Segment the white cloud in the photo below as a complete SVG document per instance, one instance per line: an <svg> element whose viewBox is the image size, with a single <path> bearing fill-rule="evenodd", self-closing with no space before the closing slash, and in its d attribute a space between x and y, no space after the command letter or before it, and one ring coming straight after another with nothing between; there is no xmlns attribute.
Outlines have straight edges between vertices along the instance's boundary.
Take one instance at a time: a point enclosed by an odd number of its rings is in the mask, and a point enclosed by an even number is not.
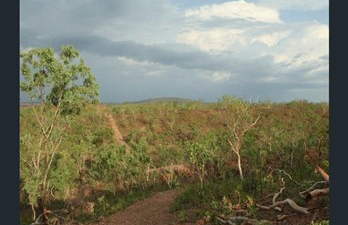
<svg viewBox="0 0 348 225"><path fill-rule="evenodd" d="M131 58L120 56L118 57L117 58L117 59L127 65L140 66L151 66L156 64L156 63L149 61L138 61Z"/></svg>
<svg viewBox="0 0 348 225"><path fill-rule="evenodd" d="M261 22L270 23L280 23L279 14L276 9L262 6L258 6L252 3L249 3L241 0L237 1L227 2L220 4L207 5L203 6L198 9L192 9L186 10L185 15L187 17L195 17L204 20L208 20L215 17L219 18L232 19L243 19L249 21Z"/></svg>
<svg viewBox="0 0 348 225"><path fill-rule="evenodd" d="M216 57L221 56L225 51L227 56L233 52L235 59L230 62L236 66L238 62L255 62L249 66L253 67L255 79L269 84L276 83L296 83L300 82L313 85L328 85L328 74L329 30L327 25L316 22L301 23L281 24L275 27L269 26L257 25L242 29L232 28L201 28L201 30L191 30L183 32L177 36L176 42L193 46ZM246 75L245 69L239 71L238 66L227 69L227 64L226 68L222 68L205 77L216 83L222 83L230 79L231 74ZM268 58L271 68L262 63L262 59ZM248 79L253 79L251 75ZM258 70L256 68L263 68Z"/></svg>
<svg viewBox="0 0 348 225"><path fill-rule="evenodd" d="M217 52L217 53L229 50L237 51L249 47L252 43L258 42L270 47L277 45L281 40L286 38L290 35L291 31L290 30L270 31L261 26L262 27L244 28L239 29L235 28L217 28L202 30L193 30L185 31L177 35L176 41L177 43L186 44L194 46L203 51L212 53Z"/></svg>
<svg viewBox="0 0 348 225"><path fill-rule="evenodd" d="M117 59L119 63L124 64L125 68L129 69L131 68L139 72L140 72L142 77L159 77L166 74L167 71L169 66L164 65L150 61L139 61L131 58L120 56L119 56L115 58ZM125 73L123 74L127 75L130 73Z"/></svg>
<svg viewBox="0 0 348 225"><path fill-rule="evenodd" d="M230 79L231 75L229 72L223 71L216 71L218 72L214 72L210 78L213 82L218 83L220 83L226 81Z"/></svg>
<svg viewBox="0 0 348 225"><path fill-rule="evenodd" d="M203 51L223 51L229 48L232 44L242 45L246 45L243 35L244 30L240 29L235 29L215 28L217 29L203 30L194 30L186 31L182 33L177 35L176 42L184 44L192 45L198 48Z"/></svg>
<svg viewBox="0 0 348 225"><path fill-rule="evenodd" d="M152 70L145 73L147 76L152 76L157 77L155 76L160 76L166 71L162 70Z"/></svg>
<svg viewBox="0 0 348 225"><path fill-rule="evenodd" d="M274 32L269 34L264 34L254 38L251 41L251 43L253 43L257 41L261 43L265 44L269 46L274 46L278 44L280 40L287 37L292 32L290 31L282 31L278 32Z"/></svg>
<svg viewBox="0 0 348 225"><path fill-rule="evenodd" d="M258 0L258 4L260 4L267 7L271 7L283 10L289 10L310 11L314 11L323 9L327 8L329 4L329 0L304 0L306 1L300 0L290 0L286 1L278 0Z"/></svg>
<svg viewBox="0 0 348 225"><path fill-rule="evenodd" d="M315 63L316 64L323 63L325 68L329 60L325 59L321 59L322 56L328 55L329 51L329 30L328 25L316 23L313 24L308 24L304 26L299 28L299 30L283 42L284 46L281 47L279 51L273 54L275 62L280 63L287 63L289 68L299 67ZM314 69L315 70L319 69L317 65Z"/></svg>

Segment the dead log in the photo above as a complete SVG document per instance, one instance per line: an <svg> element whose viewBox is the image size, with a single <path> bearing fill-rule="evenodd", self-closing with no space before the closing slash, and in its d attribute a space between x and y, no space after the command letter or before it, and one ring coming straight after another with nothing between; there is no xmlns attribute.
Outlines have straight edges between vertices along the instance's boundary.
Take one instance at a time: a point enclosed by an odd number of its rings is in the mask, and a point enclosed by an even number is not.
<svg viewBox="0 0 348 225"><path fill-rule="evenodd" d="M282 187L278 193L276 193L272 199L272 202L273 204L269 206L265 206L258 204L256 204L256 206L262 209L267 209L265 210L273 209L273 208L279 211L281 211L283 210L279 207L277 206L283 206L281 205L287 204L295 210L303 213L307 215L311 213L308 211L308 208L302 207L298 205L291 199L289 199L289 198L282 201L276 201L277 197L282 193L285 188L285 182L283 178L281 180Z"/></svg>
<svg viewBox="0 0 348 225"><path fill-rule="evenodd" d="M327 195L329 194L329 188L319 189L317 189L311 190L314 185L311 188L305 191L300 193L300 194L303 198L303 193L309 192L308 193L305 197L305 199L307 202L314 198L318 196ZM318 164L316 167L316 171L318 171L321 175L327 184L329 184L329 176Z"/></svg>
<svg viewBox="0 0 348 225"><path fill-rule="evenodd" d="M296 204L293 200L288 198L282 201L278 201L273 204L269 206L264 206L257 204L255 205L258 207L262 209L269 210L282 205L287 204L292 208L297 211L303 213L307 215L311 214L310 213L308 208L302 207Z"/></svg>
<svg viewBox="0 0 348 225"><path fill-rule="evenodd" d="M326 189L316 189L310 192L310 195L313 197L323 195L328 195L329 193L329 188L324 188Z"/></svg>
<svg viewBox="0 0 348 225"><path fill-rule="evenodd" d="M311 186L311 187L306 190L299 193L299 195L303 198L304 198L308 195L305 194L307 194L313 190L315 190L314 188L316 185L326 183L326 181L319 181L317 182Z"/></svg>
<svg viewBox="0 0 348 225"><path fill-rule="evenodd" d="M329 193L329 188L324 188L326 189L316 189L308 193L306 197L305 198L305 199L307 202L314 198L319 196L328 195Z"/></svg>

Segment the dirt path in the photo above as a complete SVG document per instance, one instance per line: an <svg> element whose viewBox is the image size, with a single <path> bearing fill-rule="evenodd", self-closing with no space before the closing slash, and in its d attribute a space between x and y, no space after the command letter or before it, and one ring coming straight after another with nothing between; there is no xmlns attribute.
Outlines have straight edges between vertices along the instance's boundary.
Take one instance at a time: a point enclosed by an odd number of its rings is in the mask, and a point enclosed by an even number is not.
<svg viewBox="0 0 348 225"><path fill-rule="evenodd" d="M126 145L124 146L128 146L127 144L123 139L122 135L118 128L118 126L117 126L115 121L114 118L111 113L107 113L107 115L106 115L109 121L110 126L112 129L114 133L115 141L116 143Z"/></svg>
<svg viewBox="0 0 348 225"><path fill-rule="evenodd" d="M104 112L105 116L108 118L109 122L109 124L114 133L114 137L115 141L116 144L125 145L126 147L126 152L128 153L130 152L130 148L126 142L125 142L121 133L112 114L109 111L108 113L104 105L99 105L98 110L99 108L100 112Z"/></svg>
<svg viewBox="0 0 348 225"><path fill-rule="evenodd" d="M108 217L103 219L97 223L92 223L88 225L180 225L193 225L196 223L180 223L177 216L170 212L170 206L174 200L175 196L178 194L178 190L169 190L167 191L159 192L148 198L137 202L130 206L124 210L114 214ZM97 108L101 113L105 113L105 116L108 118L110 126L114 133L116 143L126 145L126 151L129 152L130 148L127 144L123 139L122 135L118 128L115 120L111 113L106 110L105 106L101 105Z"/></svg>
<svg viewBox="0 0 348 225"><path fill-rule="evenodd" d="M170 190L166 191L157 193L151 197L137 202L130 206L124 210L110 216L97 223L91 224L89 225L180 225L194 225L194 223L180 223L176 215L170 212L170 205L174 200L175 196L178 194L178 190Z"/></svg>

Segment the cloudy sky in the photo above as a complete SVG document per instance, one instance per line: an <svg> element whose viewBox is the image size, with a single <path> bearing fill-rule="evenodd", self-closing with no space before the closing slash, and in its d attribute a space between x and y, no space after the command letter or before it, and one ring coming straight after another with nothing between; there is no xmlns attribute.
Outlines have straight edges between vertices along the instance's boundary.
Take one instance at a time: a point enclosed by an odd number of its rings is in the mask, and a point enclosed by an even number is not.
<svg viewBox="0 0 348 225"><path fill-rule="evenodd" d="M279 101L289 101L297 99L304 99L316 102L329 100L329 55L328 0L240 0L234 1L214 0L97 0L20 0L20 51L37 47L52 47L58 52L61 45L71 44L80 51L81 56L91 68L100 86L100 98L102 102L115 102L134 101L159 97L177 97L208 101L214 101L226 94L252 99Z"/></svg>

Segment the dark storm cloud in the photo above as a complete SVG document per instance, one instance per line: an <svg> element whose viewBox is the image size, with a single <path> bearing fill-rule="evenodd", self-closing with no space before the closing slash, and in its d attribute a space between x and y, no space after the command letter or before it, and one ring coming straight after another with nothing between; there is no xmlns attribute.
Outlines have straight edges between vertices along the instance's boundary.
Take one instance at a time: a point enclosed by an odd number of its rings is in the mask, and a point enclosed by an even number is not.
<svg viewBox="0 0 348 225"><path fill-rule="evenodd" d="M100 1L86 0L82 1L76 0L72 1L68 0L56 0L52 1L42 0L28 0L20 2L20 14L21 24L30 27L37 27L38 23L45 24L52 22L51 27L46 27L52 29L57 26L65 25L65 28L70 28L70 26L75 24L86 25L79 28L84 29L87 27L91 27L105 23L106 23L113 19L124 16L126 15L127 5L120 1ZM79 29L78 25L73 28ZM44 26L40 25L41 28L45 28ZM89 24L83 24L87 22Z"/></svg>
<svg viewBox="0 0 348 225"><path fill-rule="evenodd" d="M139 61L148 61L166 65L170 65L188 69L195 69L213 71L225 70L242 75L239 79L243 80L247 80L252 77L262 76L269 73L271 66L277 71L279 66L274 64L271 57L268 56L255 58L251 58L247 61L239 58L239 56L232 53L225 55L213 55L200 51L178 51L171 49L167 49L160 45L146 45L129 41L120 41L116 42L97 36L90 36L88 37L61 37L54 39L50 39L46 41L48 46L53 46L57 49L63 44L71 44L82 51L84 51L104 57L122 56ZM46 43L43 39L41 43Z"/></svg>
<svg viewBox="0 0 348 225"><path fill-rule="evenodd" d="M238 82L247 83L258 80L266 76L276 75L281 81L277 86L282 85L291 85L298 86L309 85L302 81L300 82L295 82L301 79L303 74L305 74L311 70L313 66L305 66L298 68L285 70L281 68L288 66L283 64L274 64L272 58L268 56L251 58L248 61L238 58L238 56L231 53L227 55L211 55L207 53L199 51L176 51L172 49L167 49L160 45L146 45L129 41L111 41L105 38L96 36L77 37L60 37L47 39L40 42L43 46L51 46L58 50L62 44L71 44L82 51L101 56L102 57L111 57L120 56L125 57L139 61L148 61L160 64L178 67L188 69L193 69L211 71L229 71L240 76L237 77ZM262 83L262 85L274 85L274 83ZM267 88L263 90L269 90Z"/></svg>
<svg viewBox="0 0 348 225"><path fill-rule="evenodd" d="M125 1L121 0L103 1L87 0L76 0L72 1L68 0L28 0L26 1L21 1L20 8L20 20L21 28L28 28L40 35L48 35L52 36L59 35L75 35L79 36L86 35L91 35L98 30L106 28L115 29L120 29L120 32L127 32L127 29L135 28L136 30L145 29L149 26L168 24L168 22L177 22L175 7L171 6L167 0L160 1L156 4L148 4L146 1L140 0Z"/></svg>
<svg viewBox="0 0 348 225"><path fill-rule="evenodd" d="M119 56L127 57L139 61L149 61L161 64L178 66L180 67L192 69L199 69L214 70L223 68L223 65L228 65L226 61L221 61L221 57L212 55L199 51L177 51L170 49L166 49L161 46L155 45L146 45L129 41L111 41L106 38L95 36L78 37L75 36L71 37L62 37L52 38L45 40L41 40L41 45L51 46L57 50L62 44L71 44L82 51L84 51L104 57Z"/></svg>

